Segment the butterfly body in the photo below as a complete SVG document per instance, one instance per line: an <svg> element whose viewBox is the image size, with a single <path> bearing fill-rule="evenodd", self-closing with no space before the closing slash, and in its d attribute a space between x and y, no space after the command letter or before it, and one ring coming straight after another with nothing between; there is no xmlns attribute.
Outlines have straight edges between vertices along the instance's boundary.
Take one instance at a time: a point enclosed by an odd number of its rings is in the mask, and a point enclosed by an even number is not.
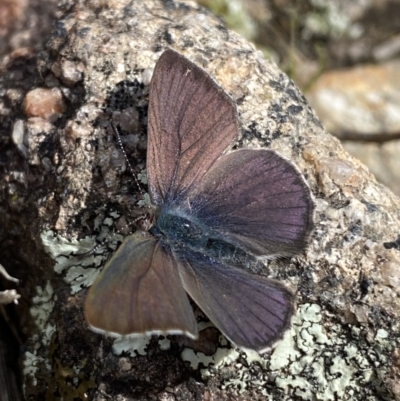
<svg viewBox="0 0 400 401"><path fill-rule="evenodd" d="M149 231L154 237L159 238L163 246L171 249L178 256L187 252L199 252L213 259L226 262L239 267L247 267L258 262L256 257L245 250L224 240L221 235L202 224L197 219L188 216L183 217L182 212L178 213L170 208L162 208L159 214L155 224Z"/></svg>
<svg viewBox="0 0 400 401"><path fill-rule="evenodd" d="M175 249L180 249L184 247L188 247L196 249L204 248L207 242L208 231L205 226L175 212L169 208L162 208L155 225L149 230L152 234L159 238L164 242L168 243Z"/></svg>
<svg viewBox="0 0 400 401"><path fill-rule="evenodd" d="M288 288L279 282L247 272L246 267L252 263L260 263L259 258L288 257L301 252L306 245L312 228L313 204L309 188L296 167L273 151L262 149L242 149L226 153L227 147L237 138L238 126L236 106L230 97L199 67L175 51L167 49L158 60L152 79L150 92L147 161L149 193L156 210L153 226L146 232L140 231L126 238L90 289L85 304L85 316L92 329L115 334L184 334L193 338L198 337L197 327L189 297L196 303L224 335L236 345L262 352L287 329L293 312L294 296Z"/></svg>

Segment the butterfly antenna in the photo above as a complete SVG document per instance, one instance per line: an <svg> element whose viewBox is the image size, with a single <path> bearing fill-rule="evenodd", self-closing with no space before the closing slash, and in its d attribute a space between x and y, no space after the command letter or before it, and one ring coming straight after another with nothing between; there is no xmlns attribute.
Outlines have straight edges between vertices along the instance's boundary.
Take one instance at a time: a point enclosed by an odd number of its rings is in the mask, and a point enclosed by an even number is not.
<svg viewBox="0 0 400 401"><path fill-rule="evenodd" d="M114 123L110 122L115 134L120 148L124 156L126 164L130 172L134 178L136 185L138 188L143 199L144 201L145 199L145 193L137 177L136 173L135 173L131 164L129 161L127 154L125 150L122 142L121 137Z"/></svg>

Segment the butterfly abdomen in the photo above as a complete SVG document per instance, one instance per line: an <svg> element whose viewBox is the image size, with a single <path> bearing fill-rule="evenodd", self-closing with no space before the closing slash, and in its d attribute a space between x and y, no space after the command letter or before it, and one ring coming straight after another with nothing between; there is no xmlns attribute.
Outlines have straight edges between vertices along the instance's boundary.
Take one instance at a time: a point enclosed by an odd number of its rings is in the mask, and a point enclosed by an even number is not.
<svg viewBox="0 0 400 401"><path fill-rule="evenodd" d="M248 252L233 244L223 240L217 237L209 237L207 240L206 246L203 251L207 255L211 257L232 265L245 267L253 265L259 263L258 259L252 255Z"/></svg>

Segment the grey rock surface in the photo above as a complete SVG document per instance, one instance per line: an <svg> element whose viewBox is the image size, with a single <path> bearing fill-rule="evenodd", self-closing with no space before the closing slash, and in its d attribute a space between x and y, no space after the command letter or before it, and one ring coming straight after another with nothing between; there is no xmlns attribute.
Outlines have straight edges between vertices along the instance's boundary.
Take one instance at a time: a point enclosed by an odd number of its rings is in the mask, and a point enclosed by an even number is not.
<svg viewBox="0 0 400 401"><path fill-rule="evenodd" d="M0 136L1 169L0 173L2 214L0 223L1 261L8 272L22 281L18 291L22 296L18 312L26 340L23 357L25 395L29 399L219 400L400 400L400 354L399 350L400 276L400 200L376 180L360 162L347 154L338 141L326 132L294 83L273 64L269 63L245 40L225 28L217 18L193 3L167 0L133 1L108 1L104 2L64 1L55 30L34 59L14 58L3 64L0 95L2 120ZM297 293L297 305L291 328L270 352L261 355L232 348L206 321L200 319L201 337L195 344L181 337L130 339L114 339L90 332L84 320L82 306L86 291L121 235L111 235L112 240L90 252L97 243L120 227L122 232L141 199L109 124L115 117L127 131L122 136L127 154L141 181L145 182L146 131L149 77L160 54L169 46L206 69L236 101L242 125L236 147L272 148L294 162L307 179L316 201L315 226L307 251L298 258L269 263L270 276L279 278ZM62 94L62 105L58 96L45 104L48 110L37 111L25 101L27 94L38 87Z"/></svg>

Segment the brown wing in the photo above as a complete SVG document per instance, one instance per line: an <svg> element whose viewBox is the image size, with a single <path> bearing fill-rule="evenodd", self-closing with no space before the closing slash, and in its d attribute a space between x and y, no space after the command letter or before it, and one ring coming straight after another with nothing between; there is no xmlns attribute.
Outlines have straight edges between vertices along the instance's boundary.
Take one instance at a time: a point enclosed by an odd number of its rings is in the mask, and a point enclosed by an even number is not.
<svg viewBox="0 0 400 401"><path fill-rule="evenodd" d="M275 341L283 335L284 331L288 328L293 311L293 294L282 284L264 277L258 276L208 257L200 253L194 252L188 252L183 255L179 264L179 268L186 290L191 297L221 332L237 346L263 352Z"/></svg>
<svg viewBox="0 0 400 401"><path fill-rule="evenodd" d="M198 183L210 167L236 137L238 129L236 107L233 101L206 72L178 53L169 49L164 52L157 62L151 83L150 92L148 134L147 169L149 188L153 202L157 205L179 203L186 191Z"/></svg>
<svg viewBox="0 0 400 401"><path fill-rule="evenodd" d="M93 329L119 335L153 333L185 334L193 338L197 338L197 326L191 306L180 279L176 262L170 252L162 247L158 240L143 232L139 232L127 237L117 251L109 261L103 271L89 290L85 303L84 311L87 322Z"/></svg>

